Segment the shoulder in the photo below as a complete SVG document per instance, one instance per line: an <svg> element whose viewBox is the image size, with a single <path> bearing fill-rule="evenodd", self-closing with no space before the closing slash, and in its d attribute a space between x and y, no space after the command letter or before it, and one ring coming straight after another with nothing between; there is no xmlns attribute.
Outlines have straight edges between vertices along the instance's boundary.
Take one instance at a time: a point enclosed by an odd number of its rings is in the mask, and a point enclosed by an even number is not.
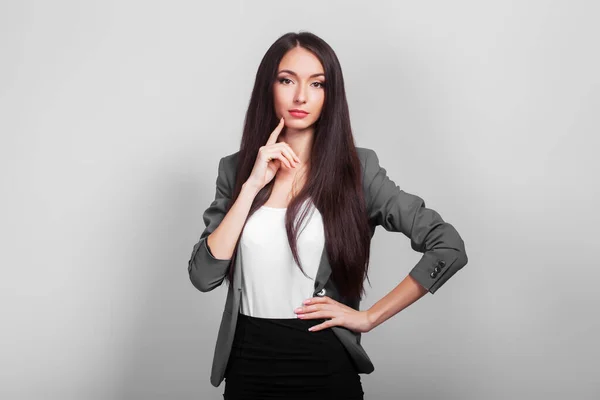
<svg viewBox="0 0 600 400"><path fill-rule="evenodd" d="M379 162L378 157L374 149L365 147L356 147L359 158L361 163L362 169L363 179L363 183L368 183L372 177L379 169Z"/></svg>
<svg viewBox="0 0 600 400"><path fill-rule="evenodd" d="M231 193L233 189L235 183L235 179L237 171L237 163L239 156L239 151L234 152L221 157L218 164L217 186L221 188L225 193Z"/></svg>
<svg viewBox="0 0 600 400"><path fill-rule="evenodd" d="M375 152L373 149L365 147L358 147L357 145L356 149L360 160L363 167L365 166L368 158L372 157L372 156Z"/></svg>
<svg viewBox="0 0 600 400"><path fill-rule="evenodd" d="M220 162L223 162L223 164L228 166L231 165L236 165L239 158L240 151L238 149L238 151L226 155L222 157L221 156Z"/></svg>
<svg viewBox="0 0 600 400"><path fill-rule="evenodd" d="M224 174L229 177L233 177L237 170L237 165L239 157L240 152L239 150L235 152L228 154L220 158L219 165L219 174Z"/></svg>

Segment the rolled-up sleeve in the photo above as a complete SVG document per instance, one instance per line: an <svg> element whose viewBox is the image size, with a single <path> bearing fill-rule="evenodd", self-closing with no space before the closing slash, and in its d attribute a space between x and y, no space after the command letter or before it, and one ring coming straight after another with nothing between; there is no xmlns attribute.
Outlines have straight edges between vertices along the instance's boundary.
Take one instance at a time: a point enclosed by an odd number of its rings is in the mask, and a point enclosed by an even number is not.
<svg viewBox="0 0 600 400"><path fill-rule="evenodd" d="M419 284L433 294L460 269L467 264L468 260L463 240L455 228L449 223L444 221L438 212L425 206L424 200L419 196L408 193L401 189L387 175L386 169L380 166L378 157L374 150L367 149L368 153L366 158L363 183L366 196L368 214L371 224L381 226L388 231L402 233L410 239L412 249L424 254L409 273Z"/></svg>
<svg viewBox="0 0 600 400"><path fill-rule="evenodd" d="M205 228L201 235L199 240L193 247L192 253L188 265L188 269L189 277L193 285L199 290L203 292L207 292L212 290L221 285L228 271L232 259L218 259L213 256L207 244L207 238L220 224L227 212L227 208L231 200L231 186L225 173L223 167L224 159L221 158L218 168L218 175L216 181L216 193L214 199L208 208L204 211L203 218Z"/></svg>

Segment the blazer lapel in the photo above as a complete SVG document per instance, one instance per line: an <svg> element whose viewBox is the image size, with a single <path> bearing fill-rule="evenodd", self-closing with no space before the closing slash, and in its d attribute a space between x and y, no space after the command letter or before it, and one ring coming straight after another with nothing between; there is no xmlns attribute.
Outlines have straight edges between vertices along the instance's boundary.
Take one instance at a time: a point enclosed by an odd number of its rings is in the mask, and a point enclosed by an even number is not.
<svg viewBox="0 0 600 400"><path fill-rule="evenodd" d="M328 259L328 255L326 250L326 246L324 246L322 253L320 262L316 276L315 281L315 293L319 292L323 288L327 282L331 273L331 267Z"/></svg>

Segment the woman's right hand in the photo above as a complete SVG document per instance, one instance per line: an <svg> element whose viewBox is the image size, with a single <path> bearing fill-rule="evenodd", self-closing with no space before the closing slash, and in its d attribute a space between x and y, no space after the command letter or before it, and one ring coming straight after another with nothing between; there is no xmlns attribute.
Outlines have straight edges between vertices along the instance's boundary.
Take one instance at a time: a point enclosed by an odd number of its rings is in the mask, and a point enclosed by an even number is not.
<svg viewBox="0 0 600 400"><path fill-rule="evenodd" d="M300 159L286 142L277 142L277 139L284 126L284 118L282 117L279 124L270 135L265 145L259 148L258 155L251 173L246 182L260 190L270 182L274 177L283 164L288 168L294 168L300 163Z"/></svg>

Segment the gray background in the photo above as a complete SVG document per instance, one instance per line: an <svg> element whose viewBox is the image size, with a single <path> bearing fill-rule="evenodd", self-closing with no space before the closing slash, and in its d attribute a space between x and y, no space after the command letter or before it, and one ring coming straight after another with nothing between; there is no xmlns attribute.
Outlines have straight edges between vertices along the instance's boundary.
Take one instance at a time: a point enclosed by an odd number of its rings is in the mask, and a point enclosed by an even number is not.
<svg viewBox="0 0 600 400"><path fill-rule="evenodd" d="M362 337L376 368L371 375L361 375L367 399L590 399L599 397L598 249L598 123L599 100L598 3L593 1L455 1L387 2L307 1L168 2L120 1L4 1L0 3L1 260L1 399L220 399L224 388L209 385L210 366L227 287L203 294L188 281L187 262L203 228L202 214L213 199L219 158L238 150L243 119L258 64L271 42L287 31L310 30L332 45L342 64L357 145L374 148L391 177L402 189L421 196L462 234L470 263L434 295L428 295ZM378 229L373 242L369 294L361 306L365 310L397 285L420 258L403 235Z"/></svg>

